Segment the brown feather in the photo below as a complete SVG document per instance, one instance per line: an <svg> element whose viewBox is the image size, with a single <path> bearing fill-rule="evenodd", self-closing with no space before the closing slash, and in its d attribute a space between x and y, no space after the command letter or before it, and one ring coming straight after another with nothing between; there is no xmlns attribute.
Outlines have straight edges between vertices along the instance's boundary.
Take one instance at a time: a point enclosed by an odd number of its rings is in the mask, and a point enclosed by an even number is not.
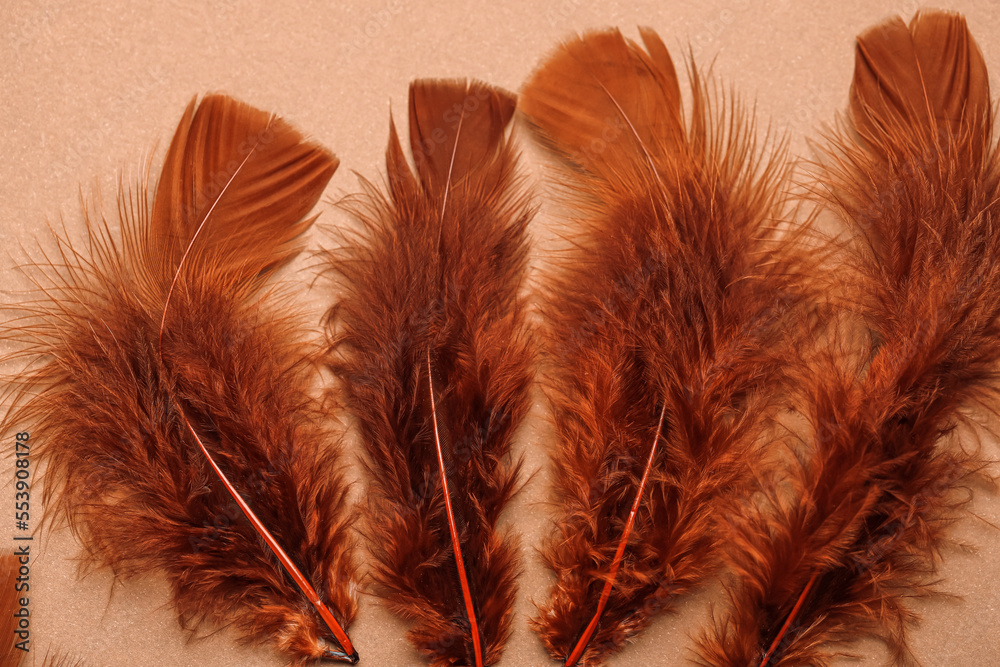
<svg viewBox="0 0 1000 667"><path fill-rule="evenodd" d="M802 380L801 403L814 428L812 447L791 473L794 498L772 496L770 510L733 524L728 539L739 584L732 591L733 612L701 641L701 664L721 667L829 665L853 641L867 635L886 642L895 665L912 662L905 635L916 615L907 598L932 593L940 549L983 461L972 449L955 442L956 427L964 421L962 409L977 406L994 409L1000 348L1000 240L996 233L1000 179L985 64L962 16L938 12L919 13L908 26L895 18L858 37L857 62L851 97L852 128L834 137L821 178L829 188L828 202L855 235L837 275L848 303L868 331L858 355L823 354Z"/></svg>
<svg viewBox="0 0 1000 667"><path fill-rule="evenodd" d="M0 626L0 634L3 638L3 650L0 654L0 667L18 667L27 652L15 646L20 639L14 634L18 629L19 618L14 614L21 608L18 601L24 594L16 590L19 564L17 555L8 553L0 556L0 612L4 621Z"/></svg>
<svg viewBox="0 0 1000 667"><path fill-rule="evenodd" d="M528 211L517 182L515 153L505 131L516 104L509 94L478 83L417 80L410 88L410 141L417 174L411 172L392 124L387 152L388 192L370 186L352 209L364 226L360 234L344 238L344 246L328 256L345 294L329 315L333 369L343 382L343 400L356 419L365 448L369 484L364 517L372 561L373 590L394 612L413 623L408 638L433 666L496 664L510 632L519 561L515 536L497 528L498 517L518 487L519 462L511 460L512 435L527 412L531 354L524 326L524 307L518 291L524 278Z"/></svg>
<svg viewBox="0 0 1000 667"><path fill-rule="evenodd" d="M739 108L715 110L696 70L692 68L692 113L684 118L678 81L668 52L655 32L642 30L644 48L611 30L567 41L536 73L522 92L521 107L545 143L562 159L559 180L569 189L568 207L575 212L572 247L550 280L545 306L549 376L546 381L559 441L551 456L557 527L541 551L557 582L532 623L554 659L595 666L641 631L657 613L673 610L676 600L699 586L716 570L718 546L712 520L721 499L747 491L758 441L767 435L785 380L780 358L800 336L787 315L802 303L800 258L791 244L776 245L773 228L786 212L784 162L759 156L751 123Z"/></svg>
<svg viewBox="0 0 1000 667"><path fill-rule="evenodd" d="M68 520L92 562L125 577L157 572L167 576L180 622L185 626L234 624L246 641L270 643L298 665L329 654L326 640L336 633L307 599L222 483L225 477L343 624L351 622L356 605L351 586L354 570L345 484L312 390L317 377L311 349L286 301L261 291L265 279L297 252L296 238L312 221L304 220L336 168L337 160L279 119L218 94L188 106L168 152L152 202L144 183L119 194L120 243L113 239L109 220L87 216L87 245L77 248L60 239L58 258L27 268L44 293L38 301L22 305L29 319L15 322L4 335L27 344L21 354L32 362L22 388L20 408L7 418L6 426L33 420L34 451L47 470L44 500L52 516Z"/></svg>

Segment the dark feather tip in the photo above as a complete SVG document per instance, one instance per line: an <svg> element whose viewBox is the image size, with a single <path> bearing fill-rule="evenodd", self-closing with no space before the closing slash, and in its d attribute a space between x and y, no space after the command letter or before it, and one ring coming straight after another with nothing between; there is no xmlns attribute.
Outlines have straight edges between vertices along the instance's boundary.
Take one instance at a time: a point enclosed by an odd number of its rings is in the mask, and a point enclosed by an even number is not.
<svg viewBox="0 0 1000 667"><path fill-rule="evenodd" d="M326 650L323 657L324 660L329 660L351 664L358 664L360 659L356 649L352 654L348 655L342 651L338 651Z"/></svg>

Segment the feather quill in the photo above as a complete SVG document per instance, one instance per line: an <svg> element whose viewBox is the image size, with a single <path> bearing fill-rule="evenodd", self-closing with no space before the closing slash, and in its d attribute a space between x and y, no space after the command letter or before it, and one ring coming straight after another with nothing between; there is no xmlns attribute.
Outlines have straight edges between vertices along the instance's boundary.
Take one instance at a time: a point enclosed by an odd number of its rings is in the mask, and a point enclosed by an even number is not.
<svg viewBox="0 0 1000 667"><path fill-rule="evenodd" d="M517 182L515 153L505 131L516 105L511 95L480 83L417 80L409 90L410 143L417 173L411 171L392 123L387 154L387 192L372 187L351 207L363 228L327 257L345 292L329 317L333 369L342 381L343 401L356 419L364 447L369 484L364 515L372 562L373 591L398 615L413 622L408 638L433 666L496 664L510 631L519 565L515 538L497 527L498 517L519 486L520 463L511 459L512 435L527 412L532 356L524 326L524 307L518 292L524 277L529 210Z"/></svg>
<svg viewBox="0 0 1000 667"><path fill-rule="evenodd" d="M53 517L67 520L93 563L126 577L161 571L167 578L182 626L234 624L246 641L270 643L296 665L325 657L357 662L357 655L343 629L355 615L354 570L345 484L317 401L310 396L317 378L314 353L284 301L264 289L266 280L299 251L297 237L313 223L307 216L337 167L337 159L276 117L216 94L189 105L178 126L152 197L147 194L148 175L136 186L120 186L118 208L121 240L115 242L108 218L87 216L84 248L58 239L58 254L28 268L43 297L22 307L27 316L9 326L5 336L26 343L21 354L30 360L17 406L5 425L34 421L35 453L46 470L44 500Z"/></svg>
<svg viewBox="0 0 1000 667"><path fill-rule="evenodd" d="M701 640L701 664L722 667L826 666L854 640L867 635L886 642L894 664L911 663L905 632L916 616L906 599L932 593L940 548L983 463L979 454L955 441L965 407L995 408L1000 341L1000 239L996 234L1000 180L985 62L961 15L930 11L917 14L909 25L895 17L858 37L849 128L834 137L821 177L828 188L827 203L845 222L853 238L835 278L866 332L860 351L822 354L801 381L800 404L812 423L812 445L790 472L792 497L771 496L770 506L729 528L733 569L740 583L731 590L733 611Z"/></svg>
<svg viewBox="0 0 1000 667"><path fill-rule="evenodd" d="M567 189L567 207L575 213L572 248L551 278L545 304L548 373L546 384L559 441L551 460L558 525L541 552L557 581L532 623L552 656L568 665L597 665L639 633L657 613L671 611L677 598L697 588L716 569L718 546L712 520L720 499L748 490L758 442L768 435L785 379L780 358L801 336L788 317L804 300L799 285L805 257L794 244L775 244L774 228L786 213L785 166L778 150L774 158L762 158L751 123L740 108L712 108L709 89L692 66L692 110L685 118L678 80L668 51L654 31L642 29L642 46L611 30L567 41L536 73L522 92L520 106L544 143L561 159L559 177Z"/></svg>

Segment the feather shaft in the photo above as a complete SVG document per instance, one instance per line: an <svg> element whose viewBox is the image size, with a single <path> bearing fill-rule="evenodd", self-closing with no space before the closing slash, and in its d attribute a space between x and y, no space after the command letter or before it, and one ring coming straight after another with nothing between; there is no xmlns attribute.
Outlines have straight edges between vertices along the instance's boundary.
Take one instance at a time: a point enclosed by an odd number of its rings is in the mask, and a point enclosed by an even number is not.
<svg viewBox="0 0 1000 667"><path fill-rule="evenodd" d="M773 641L765 653L759 667L766 667L768 663L788 631L791 625L800 611L806 599L816 582L819 576L819 572L815 572L810 578L802 592L799 596L781 628L776 635Z"/></svg>
<svg viewBox="0 0 1000 667"><path fill-rule="evenodd" d="M456 567L466 612L470 626L470 633L473 644L473 651L476 667L482 667L483 662L480 635L473 601L464 561L458 529L456 524L448 482L448 477L441 443L432 369L430 348L427 352L427 370L431 408L431 420L433 425L435 444L444 503Z"/></svg>
<svg viewBox="0 0 1000 667"><path fill-rule="evenodd" d="M258 139L239 165L230 176L210 207L206 211L186 247L171 281L165 298L159 327L158 342L158 350L162 356L162 349L163 335L166 325L167 314L176 285L181 276L187 260L199 237L209 220L218 203L222 200L230 186L256 151L259 145L260 139ZM269 120L265 132L269 129L271 121Z"/></svg>
<svg viewBox="0 0 1000 667"><path fill-rule="evenodd" d="M655 434L646 465L643 471L641 479L620 540L609 570L608 578L603 587L594 616L585 629L581 637L565 662L566 667L573 667L582 656L600 620L601 616L608 601L633 527L654 462L666 411L666 403L660 412Z"/></svg>
<svg viewBox="0 0 1000 667"><path fill-rule="evenodd" d="M241 511L261 537L286 571L316 610L342 647L343 651L327 651L324 657L357 664L359 657L349 638L338 621L334 618L313 587L241 495L235 488L210 453L186 416L182 414L182 419L209 464Z"/></svg>

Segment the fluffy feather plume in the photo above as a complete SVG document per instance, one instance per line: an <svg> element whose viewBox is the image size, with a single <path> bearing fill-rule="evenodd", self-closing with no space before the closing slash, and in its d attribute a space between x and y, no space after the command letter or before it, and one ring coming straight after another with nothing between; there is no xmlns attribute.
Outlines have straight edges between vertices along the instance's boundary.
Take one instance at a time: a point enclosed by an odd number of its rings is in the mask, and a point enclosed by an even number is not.
<svg viewBox="0 0 1000 667"><path fill-rule="evenodd" d="M849 129L834 138L822 176L831 208L839 213L854 238L834 279L867 332L857 358L825 354L803 379L800 402L812 422L813 442L791 473L791 497L772 494L770 509L732 526L728 539L739 584L732 592L733 612L701 642L701 664L732 667L824 666L845 649L841 644L867 635L885 641L896 665L910 662L905 629L915 618L906 598L929 593L947 527L968 495L965 489L983 463L955 440L955 429L963 420L960 409L994 402L1000 353L1000 239L997 235L998 170L985 63L962 17L951 13L919 13L908 26L897 17L859 36Z"/></svg>
<svg viewBox="0 0 1000 667"><path fill-rule="evenodd" d="M211 96L186 108L168 152L152 198L145 182L119 192L117 221L88 216L86 245L74 248L60 239L57 256L28 268L44 297L21 307L28 313L9 327L5 335L27 344L22 354L30 360L17 410L8 417L6 427L33 422L34 453L46 468L45 505L56 519L66 519L93 562L125 577L157 572L167 576L180 622L185 626L234 624L247 642L269 642L297 665L324 657L357 660L342 628L355 614L350 516L345 504L346 486L313 392L316 376L315 352L283 302L262 291L267 278L298 251L296 239L313 222L306 218L338 165L335 158L277 118L223 96ZM115 242L111 228L121 224L121 241Z"/></svg>
<svg viewBox="0 0 1000 667"><path fill-rule="evenodd" d="M567 206L576 213L571 248L550 281L546 299L547 387L559 440L551 462L558 525L541 552L557 581L533 624L552 656L568 664L597 665L642 630L655 614L672 610L676 598L693 590L716 569L718 546L712 520L719 500L748 490L759 440L767 437L785 379L779 359L800 336L788 316L803 301L798 286L803 257L774 242L774 223L786 213L784 161L758 154L753 126L740 108L712 108L710 91L692 67L692 110L686 119L673 63L658 35L642 29L643 47L610 30L567 41L535 74L522 93L521 106L543 141L562 159L559 177L568 190Z"/></svg>
<svg viewBox="0 0 1000 667"><path fill-rule="evenodd" d="M343 400L357 421L366 454L364 461L369 480L364 520L371 553L373 589L395 613L413 622L409 640L434 666L496 664L510 631L518 563L516 539L496 527L500 514L517 489L520 464L511 460L512 435L527 412L531 358L518 291L524 276L529 211L517 183L515 154L505 131L516 105L511 95L479 83L418 81L410 87L410 142L417 174L408 166L393 124L387 152L387 193L372 186L352 208L364 228L329 255L331 269L342 281L343 297L329 315L333 369L343 382Z"/></svg>

